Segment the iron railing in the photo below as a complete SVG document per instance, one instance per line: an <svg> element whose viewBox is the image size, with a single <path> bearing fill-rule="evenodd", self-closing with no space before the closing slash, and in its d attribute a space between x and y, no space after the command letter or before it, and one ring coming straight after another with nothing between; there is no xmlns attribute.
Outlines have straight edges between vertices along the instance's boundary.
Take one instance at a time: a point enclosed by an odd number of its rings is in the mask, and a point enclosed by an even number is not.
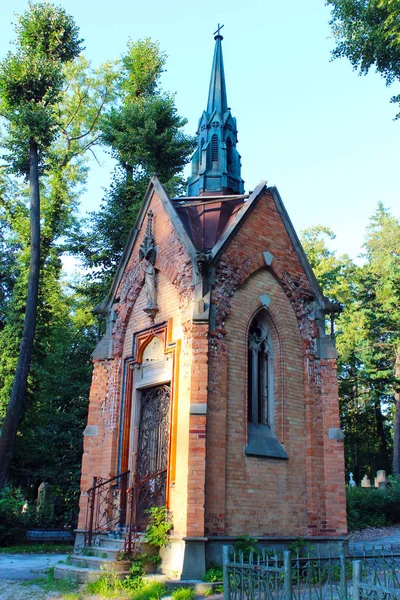
<svg viewBox="0 0 400 600"><path fill-rule="evenodd" d="M124 551L129 555L140 552L140 535L145 529L149 519L147 512L154 506L164 506L165 502L166 480L167 470L163 469L155 473L136 481L127 491L127 515L125 532Z"/></svg>
<svg viewBox="0 0 400 600"><path fill-rule="evenodd" d="M357 560L353 561L352 578L352 600L372 599L381 600L391 600L400 598L400 557L390 556L374 557L374 560L365 561Z"/></svg>
<svg viewBox="0 0 400 600"><path fill-rule="evenodd" d="M334 553L326 552L324 556L314 549L305 554L287 552L271 555L271 552L264 550L251 554L245 558L242 553L237 553L224 546L224 586L225 600L347 600L351 598L355 600L396 600L400 598L400 553L392 547L375 547L356 549L351 554L344 543L338 543L338 550ZM359 564L361 571L356 571L358 579L352 579L352 562Z"/></svg>
<svg viewBox="0 0 400 600"><path fill-rule="evenodd" d="M88 502L86 516L84 547L95 545L98 539L100 534L111 531L117 528L125 525L126 511L126 496L129 480L129 470L119 475L108 479L97 477L93 477L93 486L87 491L88 497Z"/></svg>

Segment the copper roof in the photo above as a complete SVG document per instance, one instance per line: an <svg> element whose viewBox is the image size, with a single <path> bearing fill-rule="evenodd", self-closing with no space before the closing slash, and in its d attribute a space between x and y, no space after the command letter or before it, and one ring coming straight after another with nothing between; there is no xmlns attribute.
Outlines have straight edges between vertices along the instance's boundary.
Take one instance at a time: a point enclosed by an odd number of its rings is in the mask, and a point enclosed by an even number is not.
<svg viewBox="0 0 400 600"><path fill-rule="evenodd" d="M223 233L229 226L232 221L244 204L246 196L238 195L239 196L225 197L224 196L207 198L206 196L193 199L184 198L173 200L173 205L187 233L195 246L196 250L211 250L215 245Z"/></svg>

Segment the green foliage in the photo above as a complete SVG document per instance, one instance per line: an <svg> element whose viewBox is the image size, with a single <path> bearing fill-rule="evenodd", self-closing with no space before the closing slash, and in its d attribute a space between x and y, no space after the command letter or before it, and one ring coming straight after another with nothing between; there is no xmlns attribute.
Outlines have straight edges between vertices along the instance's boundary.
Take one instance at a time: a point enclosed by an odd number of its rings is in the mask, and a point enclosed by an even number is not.
<svg viewBox="0 0 400 600"><path fill-rule="evenodd" d="M27 520L26 516L23 512L23 508L25 501L22 491L19 489L14 489L6 487L0 493L0 546L8 546L24 539L24 535L27 527Z"/></svg>
<svg viewBox="0 0 400 600"><path fill-rule="evenodd" d="M396 372L400 345L400 222L379 204L368 226L365 247L365 263L359 268L346 256L339 257L329 249L327 242L333 239L332 231L319 226L306 231L302 237L303 244L323 291L330 299L341 303L344 308L343 313L335 319L336 343L339 354L338 366L341 424L345 432L345 455L347 471L353 471L356 481L360 482L364 474L373 475L379 468L390 472L392 455L392 438L399 440L399 428L392 433L394 408L398 405L399 376ZM397 455L397 465L399 469L400 457Z"/></svg>
<svg viewBox="0 0 400 600"><path fill-rule="evenodd" d="M400 78L400 5L399 0L327 0L327 4L332 7L332 17L330 23L336 43L336 47L332 53L334 58L347 57L355 69L359 69L360 74L365 75L373 65L378 72L384 77L388 86ZM400 96L396 96L391 101L400 102Z"/></svg>
<svg viewBox="0 0 400 600"><path fill-rule="evenodd" d="M167 507L153 507L148 510L150 516L149 523L146 528L145 533L145 539L152 547L160 548L168 544L169 534L172 527L172 520L166 508Z"/></svg>
<svg viewBox="0 0 400 600"><path fill-rule="evenodd" d="M79 600L79 597L73 592L78 588L78 583L70 579L59 580L54 578L54 567L51 567L46 570L46 577L32 580L24 581L22 585L28 586L32 585L41 587L41 588L45 594L56 592L63 593L63 600Z"/></svg>
<svg viewBox="0 0 400 600"><path fill-rule="evenodd" d="M62 9L47 3L30 3L28 9L19 19L16 27L17 37L15 53L9 52L5 60L0 63L0 112L6 120L6 135L2 146L9 152L5 157L8 164L8 168L18 174L29 176L29 143L36 142L42 159L58 132L58 117L55 105L60 99L65 78L62 66L77 57L81 50L81 42L78 38L78 30L72 18Z"/></svg>
<svg viewBox="0 0 400 600"><path fill-rule="evenodd" d="M64 63L72 60L81 52L82 48L81 44L83 40L79 39L79 29L71 18L63 8L55 6L47 2L41 3L37 3L29 2L27 11L18 18L18 23L16 26L17 38L17 42L26 52L36 52L43 55L52 57L52 60Z"/></svg>
<svg viewBox="0 0 400 600"><path fill-rule="evenodd" d="M234 551L237 553L242 554L244 559L247 560L251 554L256 555L261 554L257 546L258 540L249 536L245 535L240 537L233 545Z"/></svg>
<svg viewBox="0 0 400 600"><path fill-rule="evenodd" d="M383 526L390 523L387 518L385 512L385 494L382 490L354 487L347 488L347 514L349 530L362 529L369 527L376 527Z"/></svg>
<svg viewBox="0 0 400 600"><path fill-rule="evenodd" d="M299 556L303 554L304 555L305 555L315 549L314 548L314 547L307 542L302 537L298 537L295 541L288 545L288 550L295 554Z"/></svg>
<svg viewBox="0 0 400 600"><path fill-rule="evenodd" d="M135 42L131 40L128 43L128 50L121 60L123 68L121 78L121 90L128 101L136 101L143 98L150 97L156 92L166 61L166 54L160 51L158 42L154 42L149 38Z"/></svg>
<svg viewBox="0 0 400 600"><path fill-rule="evenodd" d="M203 581L208 582L221 582L223 579L223 568L218 565L214 563L213 563L207 571L203 577Z"/></svg>
<svg viewBox="0 0 400 600"><path fill-rule="evenodd" d="M85 266L91 270L84 291L95 305L99 303L107 293L130 231L135 221L151 176L156 173L170 194L175 195L182 191L184 183L180 172L188 161L194 147L194 139L184 134L182 130L187 121L178 115L173 96L162 92L159 85L166 58L155 42L147 39L129 43L127 54L120 60L119 103L114 105L101 120L102 140L109 148L117 164L112 182L99 211L91 215L91 231L75 236L73 240L74 250L82 255Z"/></svg>
<svg viewBox="0 0 400 600"><path fill-rule="evenodd" d="M194 600L194 599L196 595L195 590L191 587L179 587L181 588L177 588L172 591L172 598L175 600Z"/></svg>
<svg viewBox="0 0 400 600"><path fill-rule="evenodd" d="M156 582L145 581L139 577L130 577L123 580L119 580L114 573L103 571L100 577L97 581L86 584L83 591L88 594L98 594L107 598L114 597L120 597L121 592L129 592L129 598L133 600L157 600L166 594L166 588L162 583Z"/></svg>

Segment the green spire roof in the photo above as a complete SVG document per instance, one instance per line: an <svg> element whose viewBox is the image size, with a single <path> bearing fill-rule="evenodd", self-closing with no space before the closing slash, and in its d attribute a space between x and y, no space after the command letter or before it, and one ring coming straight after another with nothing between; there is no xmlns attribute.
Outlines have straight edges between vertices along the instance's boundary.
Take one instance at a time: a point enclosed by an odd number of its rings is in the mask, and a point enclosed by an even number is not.
<svg viewBox="0 0 400 600"><path fill-rule="evenodd" d="M214 54L207 106L207 112L211 115L216 109L220 114L224 114L228 108L227 99L225 79L222 50L222 43L223 37L219 34L215 36L216 42Z"/></svg>
<svg viewBox="0 0 400 600"><path fill-rule="evenodd" d="M192 158L192 173L188 185L188 196L194 196L211 194L244 194L244 183L241 177L241 165L240 156L236 148L237 140L237 129L236 120L232 115L227 103L227 96L221 43L223 39L219 25L215 37L215 48L212 66L207 108L200 119L197 133L198 137L198 146Z"/></svg>

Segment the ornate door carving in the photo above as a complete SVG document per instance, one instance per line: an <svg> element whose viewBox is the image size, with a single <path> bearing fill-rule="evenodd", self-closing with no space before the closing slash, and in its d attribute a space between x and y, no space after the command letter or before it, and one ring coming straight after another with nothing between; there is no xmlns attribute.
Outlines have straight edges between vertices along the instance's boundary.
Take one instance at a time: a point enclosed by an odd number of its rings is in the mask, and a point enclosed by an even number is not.
<svg viewBox="0 0 400 600"><path fill-rule="evenodd" d="M136 469L136 482L143 482L138 488L136 516L138 524L144 528L148 519L145 511L152 506L164 506L166 501L166 492L169 434L169 424L171 389L170 385L159 385L142 391Z"/></svg>

